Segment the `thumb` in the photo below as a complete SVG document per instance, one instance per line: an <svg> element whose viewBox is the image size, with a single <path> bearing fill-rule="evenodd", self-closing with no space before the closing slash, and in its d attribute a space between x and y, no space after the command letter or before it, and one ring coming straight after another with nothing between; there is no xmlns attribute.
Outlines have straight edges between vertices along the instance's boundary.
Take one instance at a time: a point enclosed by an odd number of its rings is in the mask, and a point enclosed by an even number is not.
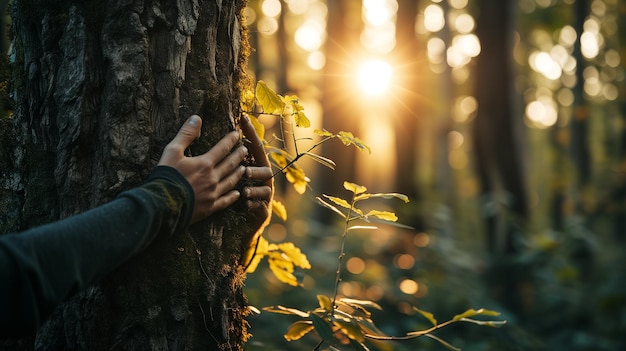
<svg viewBox="0 0 626 351"><path fill-rule="evenodd" d="M192 115L184 124L179 131L175 137L172 142L176 144L183 149L187 148L199 135L201 130L202 123L202 119L196 115Z"/></svg>

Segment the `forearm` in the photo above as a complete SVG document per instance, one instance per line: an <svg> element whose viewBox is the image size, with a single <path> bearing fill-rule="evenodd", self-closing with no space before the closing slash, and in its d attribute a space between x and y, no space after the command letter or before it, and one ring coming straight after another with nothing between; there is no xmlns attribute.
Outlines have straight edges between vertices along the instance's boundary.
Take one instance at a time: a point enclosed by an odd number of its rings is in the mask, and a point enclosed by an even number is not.
<svg viewBox="0 0 626 351"><path fill-rule="evenodd" d="M6 334L8 329L14 331L36 328L55 306L77 291L84 288L95 280L109 273L144 248L158 235L169 235L184 228L189 224L193 210L193 191L179 173L170 168L160 168L145 185L122 194L112 202L76 216L18 234L10 234L0 238L0 305L0 333Z"/></svg>

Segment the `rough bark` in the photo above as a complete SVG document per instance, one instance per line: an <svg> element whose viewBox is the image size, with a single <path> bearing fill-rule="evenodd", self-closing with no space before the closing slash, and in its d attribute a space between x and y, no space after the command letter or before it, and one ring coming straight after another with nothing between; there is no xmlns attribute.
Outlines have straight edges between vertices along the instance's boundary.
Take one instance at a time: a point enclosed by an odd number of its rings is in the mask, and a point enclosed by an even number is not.
<svg viewBox="0 0 626 351"><path fill-rule="evenodd" d="M3 121L12 130L1 133L3 149L11 153L2 155L2 189L7 209L0 221L2 232L22 229L72 215L108 201L120 192L141 183L158 159L163 148L190 114L197 113L204 118L202 137L192 146L192 153L201 153L235 126L238 109L238 91L246 56L238 15L245 1L198 0L24 1L16 0L12 7L14 55L12 88L15 104L13 118ZM113 274L61 306L36 335L34 347L38 349L131 350L238 350L246 339L245 304L242 288L243 273L239 262L246 239L245 215L240 205L195 226L182 235L159 240L146 252L126 264ZM26 349L33 347L32 343L21 341Z"/></svg>

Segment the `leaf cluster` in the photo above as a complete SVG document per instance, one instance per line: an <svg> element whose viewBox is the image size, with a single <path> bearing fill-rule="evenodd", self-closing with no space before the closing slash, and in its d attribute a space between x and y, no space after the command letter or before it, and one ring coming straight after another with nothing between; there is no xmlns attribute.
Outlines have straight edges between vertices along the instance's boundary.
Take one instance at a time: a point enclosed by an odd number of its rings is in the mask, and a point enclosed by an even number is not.
<svg viewBox="0 0 626 351"><path fill-rule="evenodd" d="M279 305L263 308L267 312L296 316L301 318L289 326L283 337L288 341L298 340L314 330L322 340L316 349L320 348L323 343L331 345L350 345L354 350L365 351L370 350L365 343L366 340L406 340L424 336L434 339L451 350L460 350L442 339L432 334L436 330L457 322L464 322L493 327L499 327L505 324L505 321L493 320L480 320L472 317L485 316L491 317L498 316L499 312L483 309L476 310L470 309L443 323L438 323L433 314L414 307L417 312L431 323L432 327L422 330L409 332L402 336L389 336L385 334L377 327L372 319L372 315L368 308L383 310L378 304L372 301L342 298L333 302L330 297L323 295L317 295L319 307L309 311L304 311Z"/></svg>
<svg viewBox="0 0 626 351"><path fill-rule="evenodd" d="M287 341L296 341L314 330L321 339L315 350L328 343L333 350L335 345L348 345L357 350L368 350L365 340L406 340L424 336L431 338L452 350L458 349L431 333L455 322L467 322L485 326L498 327L506 321L474 319L475 316L498 317L498 312L483 309L466 311L443 323L438 323L433 314L414 307L417 312L432 324L430 328L410 332L400 336L387 336L376 327L368 308L383 309L373 301L337 297L347 234L354 230L374 230L378 228L370 223L376 221L399 226L396 214L389 211L374 210L364 211L358 205L363 201L373 199L399 199L406 203L410 201L406 195L398 193L368 193L365 186L345 181L343 187L352 194L350 199L324 194L316 197L318 203L343 218L345 224L339 256L333 296L317 295L318 307L308 312L279 305L263 308L268 312L297 316L299 320L291 324L284 336ZM353 146L360 150L371 152L369 146L349 132L341 131L335 134L324 129L313 131L321 139L304 152L299 152L295 128L309 128L311 123L295 95L281 96L268 87L265 82L259 80L254 91L249 90L242 93L241 106L252 122L257 133L263 141L271 162L277 170L274 176L283 173L298 194L304 194L309 186L310 180L296 162L303 157L308 157L331 169L336 167L335 161L312 152L320 145L336 137L346 146ZM291 242L271 244L261 235L255 247L247 253L248 260L247 272L254 272L263 258L267 257L269 268L279 281L294 286L300 285L294 273L296 268L311 269L310 264L305 254ZM296 154L288 152L283 137L273 136L271 140L267 140L264 125L256 118L260 115L270 115L278 117L281 123L281 133L284 134L285 126L290 127ZM287 219L286 207L278 201L272 200L273 213L283 220ZM353 224L354 221L362 221L366 224ZM278 140L279 146L273 145Z"/></svg>

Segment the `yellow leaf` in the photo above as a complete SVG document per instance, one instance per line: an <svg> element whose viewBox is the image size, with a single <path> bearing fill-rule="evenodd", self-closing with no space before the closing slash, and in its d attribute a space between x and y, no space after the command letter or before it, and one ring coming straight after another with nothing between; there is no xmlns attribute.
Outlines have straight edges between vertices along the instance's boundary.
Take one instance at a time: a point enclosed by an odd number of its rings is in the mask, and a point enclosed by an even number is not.
<svg viewBox="0 0 626 351"><path fill-rule="evenodd" d="M289 95L282 98L286 108L282 116L290 115L294 116L295 123L297 127L301 127L306 128L310 127L311 124L309 120L303 112L304 108L303 106L299 104L299 98L294 95Z"/></svg>
<svg viewBox="0 0 626 351"><path fill-rule="evenodd" d="M356 197L354 201L358 201L365 200L371 198L381 198L390 199L395 197L405 202L406 203L410 202L409 198L406 195L398 193L379 193L375 194L362 194Z"/></svg>
<svg viewBox="0 0 626 351"><path fill-rule="evenodd" d="M314 132L317 135L325 137L334 137L334 134L329 132L328 131L324 129L324 130L315 129Z"/></svg>
<svg viewBox="0 0 626 351"><path fill-rule="evenodd" d="M361 342L364 341L364 333L356 323L352 320L345 320L341 318L334 320L335 325L339 327L343 333L351 339Z"/></svg>
<svg viewBox="0 0 626 351"><path fill-rule="evenodd" d="M299 194L303 194L306 190L307 185L310 180L305 174L303 170L295 164L292 164L287 167L288 163L289 163L284 153L273 152L269 154L278 167L282 169L286 176L286 179L291 183L292 183L295 189Z"/></svg>
<svg viewBox="0 0 626 351"><path fill-rule="evenodd" d="M268 242L263 236L259 236L258 242L256 245L256 253L255 250L255 246L248 248L244 262L248 262L252 259L246 270L247 273L251 273L255 271L258 265L262 259L268 252ZM250 256L254 254L254 257L250 257Z"/></svg>
<svg viewBox="0 0 626 351"><path fill-rule="evenodd" d="M353 183L345 181L343 184L345 189L352 192L357 195L364 193L367 189L365 186L363 186Z"/></svg>
<svg viewBox="0 0 626 351"><path fill-rule="evenodd" d="M294 341L299 339L314 329L313 323L310 321L297 321L290 325L287 332L283 337L288 341Z"/></svg>
<svg viewBox="0 0 626 351"><path fill-rule="evenodd" d="M278 314L293 315L298 316L302 318L307 318L309 317L309 313L293 308L286 307L279 305L275 306L274 308L274 306L264 307L263 310L269 312Z"/></svg>
<svg viewBox="0 0 626 351"><path fill-rule="evenodd" d="M262 108L263 112L267 114L274 114L281 115L285 106L281 96L276 93L271 89L267 85L264 81L261 80L257 82L256 91L256 96L257 100Z"/></svg>
<svg viewBox="0 0 626 351"><path fill-rule="evenodd" d="M286 256L289 260L291 262L296 266L300 267L304 269L310 269L311 266L305 254L302 253L300 249L290 242L286 243L282 243L278 244L278 248L284 253L283 257Z"/></svg>
<svg viewBox="0 0 626 351"><path fill-rule="evenodd" d="M308 128L312 125L310 121L307 117L302 111L299 111L294 114L295 122L297 127Z"/></svg>
<svg viewBox="0 0 626 351"><path fill-rule="evenodd" d="M472 317L477 315L498 316L501 314L499 312L490 310L482 309L477 310L473 309L468 309L468 310L461 314L455 315L452 320L457 321L464 318Z"/></svg>
<svg viewBox="0 0 626 351"><path fill-rule="evenodd" d="M416 307L413 307L414 310L418 312L423 316L429 320L433 326L437 326L437 321L432 313L425 311L422 310Z"/></svg>
<svg viewBox="0 0 626 351"><path fill-rule="evenodd" d="M347 146L351 145L355 145L360 151L364 150L368 150L368 151L371 155L371 149L364 143L358 138L353 135L352 133L348 132L340 131L337 135L343 143Z"/></svg>
<svg viewBox="0 0 626 351"><path fill-rule="evenodd" d="M256 133L262 141L263 140L265 139L265 126L261 123L257 117L253 116L248 116L254 128Z"/></svg>
<svg viewBox="0 0 626 351"><path fill-rule="evenodd" d="M294 286L298 286L297 278L293 274L293 264L284 260L273 257L268 260L269 266L271 270L277 279L282 282Z"/></svg>
<svg viewBox="0 0 626 351"><path fill-rule="evenodd" d="M308 183L310 180L305 174L303 170L294 164L290 165L286 170L286 178L289 182L293 184L294 188L298 194L304 194L306 190Z"/></svg>
<svg viewBox="0 0 626 351"><path fill-rule="evenodd" d="M286 221L287 219L287 212L285 207L281 202L274 199L272 199L272 210L275 215L278 216L281 220Z"/></svg>
<svg viewBox="0 0 626 351"><path fill-rule="evenodd" d="M381 211L373 210L366 214L368 215L365 216L371 216L376 217L383 220L394 222L396 222L398 219L395 213L390 212L386 211Z"/></svg>
<svg viewBox="0 0 626 351"><path fill-rule="evenodd" d="M322 195L334 203L342 207L349 209L352 207L347 201L341 198L327 195L325 194Z"/></svg>
<svg viewBox="0 0 626 351"><path fill-rule="evenodd" d="M329 312L333 310L332 302L330 298L324 295L319 294L317 297L319 304L320 307Z"/></svg>

